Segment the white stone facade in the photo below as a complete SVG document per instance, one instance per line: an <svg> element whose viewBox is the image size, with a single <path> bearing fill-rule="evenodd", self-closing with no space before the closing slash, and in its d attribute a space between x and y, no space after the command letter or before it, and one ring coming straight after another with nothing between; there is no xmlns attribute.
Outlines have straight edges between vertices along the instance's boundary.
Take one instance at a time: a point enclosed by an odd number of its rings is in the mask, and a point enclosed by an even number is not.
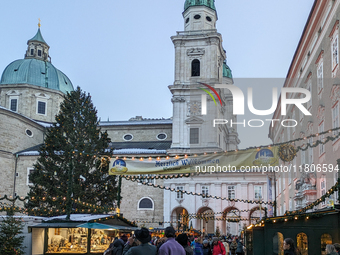
<svg viewBox="0 0 340 255"><path fill-rule="evenodd" d="M284 87L290 87L305 88L311 92L311 100L304 105L312 115L305 115L293 105L287 106L287 115L282 117L279 106L272 119L279 119L271 129L269 135L274 143L284 142L323 132L340 126L339 121L339 80L340 76L339 69L339 44L338 40L340 5L339 1L324 0L316 2L316 6L312 10L289 70ZM276 175L277 215L282 215L286 212L302 208L324 195L336 182L339 176L338 171L331 171L329 164L336 168L340 153L339 147L340 139L325 144L299 152L296 158L290 162L281 164L296 166L297 170L289 173L280 173ZM313 137L295 143L295 147L308 143L313 144L319 140L323 141L328 136L337 136L338 130L327 134ZM297 123L296 127L287 128L279 124L283 119L294 119ZM331 201L336 202L337 198L336 194L320 205L319 209L327 206ZM323 170L317 172L317 167ZM301 96L294 94L294 98ZM326 171L322 168L326 165ZM315 168L314 171L307 170Z"/></svg>

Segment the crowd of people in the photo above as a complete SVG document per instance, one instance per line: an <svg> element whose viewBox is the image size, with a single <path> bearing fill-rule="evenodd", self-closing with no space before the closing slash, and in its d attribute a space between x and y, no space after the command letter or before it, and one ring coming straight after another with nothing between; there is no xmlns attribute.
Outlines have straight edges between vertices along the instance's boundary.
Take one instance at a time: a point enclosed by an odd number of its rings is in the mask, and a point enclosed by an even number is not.
<svg viewBox="0 0 340 255"><path fill-rule="evenodd" d="M180 234L176 237L176 231L172 226L166 228L164 234L165 236L161 238L156 237L152 239L148 229L144 228L135 231L135 235L128 238L124 235L110 243L109 249L105 251L104 255L245 255L245 247L242 241L242 239L237 236L207 237L197 237L195 238L184 233ZM295 244L292 238L286 238L283 243L284 255L301 255ZM340 255L340 244L335 243L326 245L326 255Z"/></svg>
<svg viewBox="0 0 340 255"><path fill-rule="evenodd" d="M197 237L195 238L184 233L180 234L176 237L176 231L172 226L165 228L164 237L155 237L152 239L148 229L144 228L135 231L135 235L128 238L124 235L110 243L109 249L105 251L104 255L175 255L245 255L245 249L242 240L237 236L207 237Z"/></svg>

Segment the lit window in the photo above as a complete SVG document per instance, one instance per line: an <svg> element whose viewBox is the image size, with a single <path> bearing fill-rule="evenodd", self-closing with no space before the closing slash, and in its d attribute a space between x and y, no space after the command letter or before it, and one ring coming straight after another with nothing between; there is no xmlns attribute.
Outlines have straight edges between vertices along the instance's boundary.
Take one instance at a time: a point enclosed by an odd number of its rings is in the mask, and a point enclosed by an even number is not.
<svg viewBox="0 0 340 255"><path fill-rule="evenodd" d="M17 112L17 106L18 100L16 99L11 99L10 102L10 110Z"/></svg>
<svg viewBox="0 0 340 255"><path fill-rule="evenodd" d="M209 187L207 186L202 186L202 195L208 196L209 194Z"/></svg>
<svg viewBox="0 0 340 255"><path fill-rule="evenodd" d="M184 195L182 192L177 192L177 199L183 199ZM184 187L182 186L177 186L176 190L179 190L183 191L184 189Z"/></svg>
<svg viewBox="0 0 340 255"><path fill-rule="evenodd" d="M235 197L235 186L228 186L228 199L234 199Z"/></svg>
<svg viewBox="0 0 340 255"><path fill-rule="evenodd" d="M198 144L199 142L199 128L190 128L190 144Z"/></svg>
<svg viewBox="0 0 340 255"><path fill-rule="evenodd" d="M46 113L46 102L38 101L38 108L37 110L38 114L42 114L45 115Z"/></svg>

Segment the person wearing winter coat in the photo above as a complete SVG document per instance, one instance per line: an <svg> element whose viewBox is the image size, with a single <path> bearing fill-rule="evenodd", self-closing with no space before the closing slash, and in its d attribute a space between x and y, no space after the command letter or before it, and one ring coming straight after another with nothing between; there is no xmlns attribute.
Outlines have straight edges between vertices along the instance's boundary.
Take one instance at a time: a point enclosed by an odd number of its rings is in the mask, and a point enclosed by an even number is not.
<svg viewBox="0 0 340 255"><path fill-rule="evenodd" d="M145 228L141 228L140 230L136 230L135 233L136 239L141 242L141 244L137 246L133 247L130 248L125 255L144 255L146 254L151 255L155 255L157 254L157 250L156 246L150 244L151 238L149 231Z"/></svg>
<svg viewBox="0 0 340 255"><path fill-rule="evenodd" d="M243 246L243 244L240 240L237 245L237 248L235 252L236 252L236 255L244 255Z"/></svg>
<svg viewBox="0 0 340 255"><path fill-rule="evenodd" d="M158 255L185 255L185 251L183 247L175 240L176 232L172 226L170 226L165 229L165 236L167 237L167 241L163 244L161 246L159 249Z"/></svg>
<svg viewBox="0 0 340 255"><path fill-rule="evenodd" d="M213 255L218 255L223 254L221 255L226 255L226 252L224 246L221 241L219 241L218 237L214 237L213 239L212 254Z"/></svg>
<svg viewBox="0 0 340 255"><path fill-rule="evenodd" d="M229 247L230 249L231 255L235 255L236 254L237 244L236 239L234 238Z"/></svg>
<svg viewBox="0 0 340 255"><path fill-rule="evenodd" d="M203 251L202 238L200 237L196 240L194 248L194 255L203 255Z"/></svg>
<svg viewBox="0 0 340 255"><path fill-rule="evenodd" d="M327 246L326 244L326 255L338 255L338 254L335 249L334 245L332 245L328 244Z"/></svg>
<svg viewBox="0 0 340 255"><path fill-rule="evenodd" d="M127 241L127 239L128 239L126 235L122 235L120 239L117 239L112 242L109 247L110 248L108 249L113 248L113 252L111 252L115 254L113 255L121 255L123 254L123 250L124 246Z"/></svg>
<svg viewBox="0 0 340 255"><path fill-rule="evenodd" d="M290 238L286 238L283 243L284 255L297 255L299 254L295 246L294 240Z"/></svg>
<svg viewBox="0 0 340 255"><path fill-rule="evenodd" d="M177 242L182 245L186 253L186 255L193 255L193 250L188 244L188 238L187 234L183 233L183 234L178 235L176 239Z"/></svg>
<svg viewBox="0 0 340 255"><path fill-rule="evenodd" d="M204 240L203 243L203 248L202 246L203 254L204 255L212 255L212 253L210 245L208 240Z"/></svg>

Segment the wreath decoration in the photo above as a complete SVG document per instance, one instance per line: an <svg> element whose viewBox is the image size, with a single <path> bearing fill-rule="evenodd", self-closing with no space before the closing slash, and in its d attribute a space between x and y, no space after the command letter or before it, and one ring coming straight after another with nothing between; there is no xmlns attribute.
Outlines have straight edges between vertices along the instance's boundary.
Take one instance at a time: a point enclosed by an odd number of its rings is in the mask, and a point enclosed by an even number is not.
<svg viewBox="0 0 340 255"><path fill-rule="evenodd" d="M293 145L289 144L283 144L279 146L278 154L281 160L285 162L289 162L293 160L296 156L297 155L297 151Z"/></svg>

